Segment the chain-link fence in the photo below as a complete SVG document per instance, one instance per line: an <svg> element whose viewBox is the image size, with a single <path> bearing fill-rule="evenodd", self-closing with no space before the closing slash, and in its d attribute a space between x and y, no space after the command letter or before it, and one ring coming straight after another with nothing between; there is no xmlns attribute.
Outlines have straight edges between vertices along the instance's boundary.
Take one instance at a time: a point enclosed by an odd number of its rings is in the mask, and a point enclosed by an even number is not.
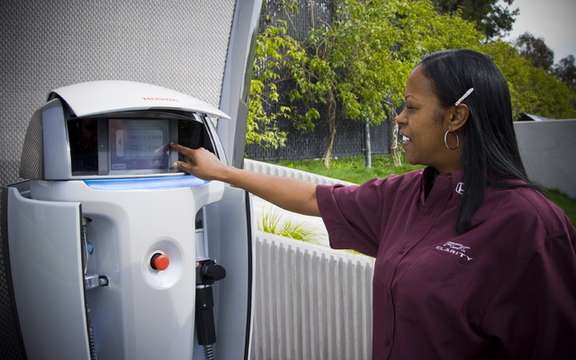
<svg viewBox="0 0 576 360"><path fill-rule="evenodd" d="M327 122L321 119L317 124L314 130L307 132L298 131L292 128L286 128L288 134L287 139L286 146L277 149L269 148L254 144L250 144L246 146L246 156L252 159L269 161L282 160L295 160L320 158L323 156L328 140L328 126ZM352 121L339 117L336 124L337 132L336 140L334 148L334 156L338 157L345 156L350 156L364 153L366 147L365 124L358 122ZM370 127L370 134L372 153L377 154L389 153L389 123L387 121L380 125Z"/></svg>

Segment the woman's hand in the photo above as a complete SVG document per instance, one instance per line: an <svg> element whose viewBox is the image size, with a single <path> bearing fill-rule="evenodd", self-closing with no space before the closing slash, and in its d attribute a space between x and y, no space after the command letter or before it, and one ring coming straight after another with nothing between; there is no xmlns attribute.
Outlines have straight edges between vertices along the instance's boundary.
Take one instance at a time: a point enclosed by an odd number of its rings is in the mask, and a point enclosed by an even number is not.
<svg viewBox="0 0 576 360"><path fill-rule="evenodd" d="M177 161L174 166L180 170L206 180L219 180L243 189L279 206L287 210L307 215L319 216L320 214L316 198L316 185L292 179L258 174L245 170L227 166L220 162L214 154L202 148L193 149L171 143L171 148L184 156L185 161Z"/></svg>
<svg viewBox="0 0 576 360"><path fill-rule="evenodd" d="M203 148L193 149L177 144L171 144L170 147L185 157L185 161L177 161L174 163L174 167L181 171L186 172L203 179L208 180L223 180L228 169L213 153Z"/></svg>

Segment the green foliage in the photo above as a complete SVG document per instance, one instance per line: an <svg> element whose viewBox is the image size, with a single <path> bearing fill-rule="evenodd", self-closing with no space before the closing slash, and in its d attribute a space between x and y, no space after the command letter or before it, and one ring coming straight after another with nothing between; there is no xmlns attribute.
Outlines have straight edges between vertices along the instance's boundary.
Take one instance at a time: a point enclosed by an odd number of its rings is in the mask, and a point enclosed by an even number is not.
<svg viewBox="0 0 576 360"><path fill-rule="evenodd" d="M261 231L272 234L307 242L314 243L314 231L301 224L298 224L289 220L285 221L280 227L280 215L273 213L264 213L258 223L258 229Z"/></svg>
<svg viewBox="0 0 576 360"><path fill-rule="evenodd" d="M456 16L444 16L438 15L431 3L427 1L384 0L367 2L358 0L339 1L334 21L331 26L318 29L311 34L308 45L322 55L326 68L317 76L330 78L326 83L332 85L346 118L378 124L385 120L391 106L397 106L403 98L405 80L412 69L425 54L446 48L463 47L471 43L479 43L482 37L475 29L473 25Z"/></svg>
<svg viewBox="0 0 576 360"><path fill-rule="evenodd" d="M530 61L520 55L512 45L502 41L495 41L482 46L481 50L493 59L508 81L512 99L513 114L516 119L520 112L534 113L552 118L576 118L576 110L574 106L576 102L576 92L563 83L559 79L540 68L533 66Z"/></svg>
<svg viewBox="0 0 576 360"><path fill-rule="evenodd" d="M489 38L503 35L511 30L516 17L519 13L519 9L512 9L507 5L512 5L515 0L484 0L480 1L466 0L433 0L433 2L440 13L458 15L465 19L474 23L479 30Z"/></svg>
<svg viewBox="0 0 576 360"><path fill-rule="evenodd" d="M261 231L268 233L274 234L278 234L278 227L279 219L280 221L279 215L266 213L261 217L259 222L258 223L258 229Z"/></svg>
<svg viewBox="0 0 576 360"><path fill-rule="evenodd" d="M285 82L301 78L307 59L305 51L301 44L287 34L287 26L284 21L275 26L269 26L256 38L255 59L253 67L254 75L251 84L248 110L246 143L255 143L276 148L285 144L286 138L286 132L279 129L278 122L283 119L290 119L294 113L294 106L286 106L280 102L281 98L279 90ZM300 127L306 128L306 123Z"/></svg>

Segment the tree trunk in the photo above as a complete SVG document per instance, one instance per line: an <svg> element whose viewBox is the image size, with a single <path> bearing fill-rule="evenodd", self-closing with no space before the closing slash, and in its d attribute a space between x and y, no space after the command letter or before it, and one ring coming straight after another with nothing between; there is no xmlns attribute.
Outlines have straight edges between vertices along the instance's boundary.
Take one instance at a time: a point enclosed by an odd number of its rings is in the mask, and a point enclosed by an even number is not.
<svg viewBox="0 0 576 360"><path fill-rule="evenodd" d="M369 121L365 121L365 141L366 145L365 150L365 164L366 168L372 168L372 157L371 140L370 129L370 125Z"/></svg>
<svg viewBox="0 0 576 360"><path fill-rule="evenodd" d="M391 108L391 116L388 120L390 123L389 130L392 136L389 136L389 140L390 142L389 147L392 157L394 166L403 166L403 150L400 144L398 129L397 125L394 120L397 115L395 109Z"/></svg>
<svg viewBox="0 0 576 360"><path fill-rule="evenodd" d="M330 168L330 164L332 157L333 153L336 134L336 101L332 88L328 93L328 99L327 103L328 109L328 119L329 132L327 146L324 155L323 160L325 168Z"/></svg>

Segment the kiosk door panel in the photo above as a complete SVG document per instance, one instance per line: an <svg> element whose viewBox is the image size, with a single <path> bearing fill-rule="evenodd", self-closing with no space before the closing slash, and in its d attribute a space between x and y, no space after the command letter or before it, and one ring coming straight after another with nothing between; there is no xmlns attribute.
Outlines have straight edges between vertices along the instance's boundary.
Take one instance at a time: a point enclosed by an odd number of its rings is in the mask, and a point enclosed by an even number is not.
<svg viewBox="0 0 576 360"><path fill-rule="evenodd" d="M10 250L10 260L18 314L28 360L51 359L72 359L77 360L90 359L90 352L84 292L81 234L81 215L80 202L61 202L39 201L23 197L16 187L9 187L7 211L8 221L8 238Z"/></svg>

